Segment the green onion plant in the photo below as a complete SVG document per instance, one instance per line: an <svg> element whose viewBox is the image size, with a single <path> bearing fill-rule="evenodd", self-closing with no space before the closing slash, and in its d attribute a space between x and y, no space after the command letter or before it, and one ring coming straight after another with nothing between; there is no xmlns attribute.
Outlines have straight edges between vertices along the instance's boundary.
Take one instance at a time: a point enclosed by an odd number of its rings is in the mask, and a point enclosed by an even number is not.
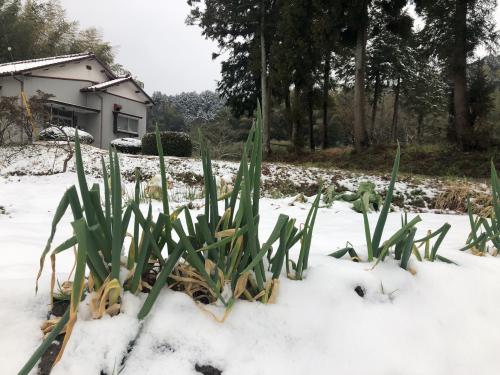
<svg viewBox="0 0 500 375"><path fill-rule="evenodd" d="M201 276L200 282L205 290L205 297L219 300L230 308L235 299L240 298L269 302L273 294L276 295L277 281L285 264L289 276L296 279L303 279L303 272L307 269L313 229L321 194L317 195L303 228L299 229L296 224L296 220L284 215L280 215L269 237L262 243L259 235L258 226L260 215L259 209L262 159L262 118L259 104L255 122L245 143L241 161L232 191L219 195L212 167L212 163L206 142L201 138L200 145L204 177L205 203L204 212L193 219L186 208L185 228L178 219L172 226L186 250L185 259L193 271ZM300 249L297 263L290 261L289 253L292 247L300 241ZM222 298L223 290L230 290L229 298ZM182 280L182 274L177 278ZM192 272L188 269L184 273Z"/></svg>
<svg viewBox="0 0 500 375"><path fill-rule="evenodd" d="M134 198L124 205L122 198L122 187L118 156L116 152L110 151L108 168L102 158L104 193L102 202L100 187L96 184L89 188L84 170L79 137L77 132L75 140L75 156L80 198L75 185L71 186L65 193L58 206L52 223L50 236L40 259L40 267L37 277L37 285L43 269L45 259L50 251L53 269L51 295L55 285L55 259L57 254L77 246L75 274L72 284L69 308L18 374L28 374L52 342L65 328L66 332L62 347L56 359L56 363L61 357L74 325L79 305L85 294L92 293L93 317L101 317L105 312L112 315L118 313L122 294L124 289L137 294L143 287L142 276L150 270L154 261L160 264L158 279L167 277L183 253L174 243L167 243L170 238L168 231L171 217L161 212L154 221L150 203L148 216L144 217L139 207L140 195L139 178L137 178ZM59 223L68 209L72 212L73 236L51 250L52 243ZM137 317L142 320L150 310L159 292L161 284L154 284ZM127 235L132 237L125 262L121 256ZM119 282L120 270L127 268L130 276L123 284ZM169 248L169 256L165 259L160 251L166 244ZM128 228L133 216L133 236L128 233ZM86 278L87 269L89 273Z"/></svg>
<svg viewBox="0 0 500 375"><path fill-rule="evenodd" d="M85 174L78 131L75 138L75 156L80 198L76 185L71 186L62 197L53 219L49 238L41 255L36 287L43 270L46 257L50 254L52 265L51 296L54 296L56 255L75 248L76 260L73 282L66 297L70 301L69 307L20 371L20 375L28 374L44 354L55 338L65 331L64 341L56 360L60 360L75 323L80 302L89 294L93 318L100 318L105 314L114 315L120 312L121 297L125 290L138 295L146 287L149 292L137 316L140 322L149 314L162 289L166 286L187 292L197 300L202 293L211 302L219 301L229 309L237 298L267 303L276 300L279 279L285 266L289 278L302 279L307 268L314 226L321 196L319 192L302 228L296 224L296 220L284 215L280 215L269 237L262 243L258 232L262 155L262 118L259 104L255 123L247 139L233 190L218 194L209 151L205 142L200 142L204 177L204 212L193 219L187 206L182 206L170 213L165 161L158 128L156 134L160 166L162 211L154 218L151 201L145 215L140 206L145 201L137 173L133 198L128 196L124 203L118 154L110 150L108 165L102 160L104 186L103 193L97 183L89 187ZM52 249L52 244L60 221L68 210L72 213L72 224L74 235ZM290 260L292 247L300 243L297 263ZM153 274L152 282L146 282L144 277ZM124 281L120 276L124 273L128 275ZM178 217L184 212L184 222ZM131 238L126 250L126 238Z"/></svg>
<svg viewBox="0 0 500 375"><path fill-rule="evenodd" d="M401 228L394 233L385 241L381 244L381 240L385 227L387 218L392 200L400 162L400 147L398 143L397 151L391 174L391 178L383 205L381 209L375 229L372 235L368 218L368 213L370 205L370 192L364 192L361 197L361 211L363 215L364 230L368 256L368 261L371 262L376 258L377 259L374 267L380 262L384 260L388 254L392 253L403 269L408 270L409 259L413 253L420 261L422 258L419 253L417 244L425 244L429 246L431 238L438 236L436 241L429 254L426 253L425 259L432 261L436 259L451 262L447 259L436 254L441 243L449 229L450 225L446 224L436 231L421 239L415 240L416 228L416 224L422 220L419 215L408 221L406 213L402 218ZM354 260L359 261L359 256L351 244L344 248L331 253L330 256L337 258L341 258L347 254Z"/></svg>
<svg viewBox="0 0 500 375"><path fill-rule="evenodd" d="M468 198L467 207L471 231L467 239L466 244L461 250L462 251L470 250L473 254L482 256L489 254L496 256L500 251L500 184L494 163L491 160L491 188L493 212L489 218L478 216L474 217L470 198Z"/></svg>

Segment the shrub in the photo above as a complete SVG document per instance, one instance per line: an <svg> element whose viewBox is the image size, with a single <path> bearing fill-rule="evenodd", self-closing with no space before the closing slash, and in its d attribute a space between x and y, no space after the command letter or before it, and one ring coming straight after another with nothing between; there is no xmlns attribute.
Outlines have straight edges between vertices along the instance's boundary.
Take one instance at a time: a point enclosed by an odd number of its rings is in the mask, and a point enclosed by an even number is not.
<svg viewBox="0 0 500 375"><path fill-rule="evenodd" d="M166 131L160 133L161 143L164 155L183 157L189 157L192 153L192 142L190 137L188 134L181 132L176 132ZM156 143L155 133L146 133L142 139L142 153L148 155L158 155L158 151Z"/></svg>
<svg viewBox="0 0 500 375"><path fill-rule="evenodd" d="M40 132L39 137L40 140L49 141L70 141L74 142L76 137L75 135L76 133L75 128L66 126L61 127L57 126L49 126ZM94 142L93 136L85 131L78 130L79 139L81 143L90 144Z"/></svg>
<svg viewBox="0 0 500 375"><path fill-rule="evenodd" d="M110 145L113 147L119 152L121 153L132 154L140 154L142 149L141 140L137 138L121 138L110 141Z"/></svg>

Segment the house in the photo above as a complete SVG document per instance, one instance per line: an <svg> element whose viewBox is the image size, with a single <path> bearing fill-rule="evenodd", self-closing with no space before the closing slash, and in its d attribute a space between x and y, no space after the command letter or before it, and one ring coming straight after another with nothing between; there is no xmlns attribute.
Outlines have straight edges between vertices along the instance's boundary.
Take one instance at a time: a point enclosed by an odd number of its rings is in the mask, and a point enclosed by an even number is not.
<svg viewBox="0 0 500 375"><path fill-rule="evenodd" d="M94 145L103 148L108 148L110 143L114 139L124 137L142 137L146 130L146 121L147 107L153 104L152 99L136 81L130 76L120 77L116 75L92 53L77 54L0 64L0 96L18 96L22 103L22 92L28 98L36 94L39 90L52 95L46 102L47 111L50 115L49 123L77 127L91 134L94 138Z"/></svg>

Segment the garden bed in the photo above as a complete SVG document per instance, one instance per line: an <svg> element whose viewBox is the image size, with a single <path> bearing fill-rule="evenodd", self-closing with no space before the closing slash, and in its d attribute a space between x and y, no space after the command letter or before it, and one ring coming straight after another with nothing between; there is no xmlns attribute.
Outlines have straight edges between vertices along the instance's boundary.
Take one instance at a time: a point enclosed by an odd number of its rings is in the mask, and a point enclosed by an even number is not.
<svg viewBox="0 0 500 375"><path fill-rule="evenodd" d="M325 187L332 186L338 191L356 192L360 182L372 181L383 197L389 181L389 168L386 174L363 174L337 169L310 168L278 163L264 163L262 173L262 195L274 198L290 197L300 194L312 195L316 193L319 182L323 181ZM489 193L489 189L485 184L456 180L452 182L433 178L400 177L395 187L394 205L419 212L435 211L440 212L464 212L465 208L463 204L459 206L445 199L449 194L440 197L439 201L435 200L443 193L454 193L458 187L479 197ZM0 176L50 175L61 173L66 150L50 142L20 147L14 146L0 148ZM188 192L202 187L204 179L200 159L167 157L167 170L177 189ZM135 178L135 171L138 167L142 180L148 180L159 173L158 158L153 156L119 154L122 177L132 182ZM101 177L101 156L107 157L107 151L86 145L82 145L83 158L86 172L95 177ZM214 161L214 174L220 178L234 178L239 163L224 161ZM68 171L75 171L74 158L68 162Z"/></svg>

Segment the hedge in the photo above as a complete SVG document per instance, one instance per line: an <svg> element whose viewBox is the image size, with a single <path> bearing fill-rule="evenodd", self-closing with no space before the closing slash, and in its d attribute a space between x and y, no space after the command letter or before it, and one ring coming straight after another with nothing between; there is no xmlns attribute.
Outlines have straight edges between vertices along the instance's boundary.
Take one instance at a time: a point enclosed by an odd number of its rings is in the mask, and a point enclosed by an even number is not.
<svg viewBox="0 0 500 375"><path fill-rule="evenodd" d="M165 155L181 157L190 157L192 153L192 142L190 137L187 133L179 132L166 131L164 132L160 132L160 136L163 150ZM154 132L144 134L142 141L142 153L146 155L158 155L156 144L156 137Z"/></svg>
<svg viewBox="0 0 500 375"><path fill-rule="evenodd" d="M66 126L50 126L40 131L39 136L39 140L44 141L68 141L75 142L75 128ZM78 132L81 143L90 144L94 142L94 139L92 135L80 129L79 128Z"/></svg>
<svg viewBox="0 0 500 375"><path fill-rule="evenodd" d="M142 149L142 144L140 139L136 138L121 138L110 141L110 145L120 153L133 154L140 154Z"/></svg>

